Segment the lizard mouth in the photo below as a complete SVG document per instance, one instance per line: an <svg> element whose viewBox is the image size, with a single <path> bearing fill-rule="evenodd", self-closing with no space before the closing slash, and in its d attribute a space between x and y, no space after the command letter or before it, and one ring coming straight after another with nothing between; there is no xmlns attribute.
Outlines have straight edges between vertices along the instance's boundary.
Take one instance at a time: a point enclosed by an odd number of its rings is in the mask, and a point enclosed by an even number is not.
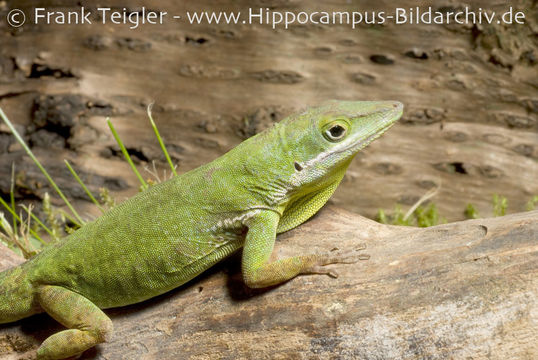
<svg viewBox="0 0 538 360"><path fill-rule="evenodd" d="M376 139L383 135L387 130L395 124L395 120L394 122L389 123L375 133L371 135L364 139L363 139L356 143L350 145L336 152L337 153L342 152L348 150L356 150L356 151L360 150Z"/></svg>
<svg viewBox="0 0 538 360"><path fill-rule="evenodd" d="M350 150L354 151L358 151L362 149L370 143L381 136L391 127L397 122L401 116L403 112L403 105L399 104L395 105L395 109L390 111L388 117L395 120L386 122L380 129L378 129L372 134L367 137L360 140L334 152L335 154Z"/></svg>
<svg viewBox="0 0 538 360"><path fill-rule="evenodd" d="M343 153L346 152L356 153L373 141L385 133L396 122L390 122L375 133L367 137L343 147L338 149L334 149L330 152L326 152L315 158L301 165L301 169L307 169L319 163Z"/></svg>

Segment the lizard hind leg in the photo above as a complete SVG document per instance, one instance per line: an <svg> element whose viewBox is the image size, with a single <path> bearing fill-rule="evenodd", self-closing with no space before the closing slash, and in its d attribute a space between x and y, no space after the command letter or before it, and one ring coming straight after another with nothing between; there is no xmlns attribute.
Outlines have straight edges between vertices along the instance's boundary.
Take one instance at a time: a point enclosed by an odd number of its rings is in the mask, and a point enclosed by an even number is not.
<svg viewBox="0 0 538 360"><path fill-rule="evenodd" d="M105 342L112 331L113 326L111 321L105 313L89 300L81 295L60 286L53 286L47 285L39 288L37 296L41 307L53 318L69 329L57 333L52 335L45 340L37 350L37 359L41 360L50 359L63 359L79 355L84 351L100 343Z"/></svg>
<svg viewBox="0 0 538 360"><path fill-rule="evenodd" d="M21 267L15 267L0 273L0 324L16 321L42 311L39 305L34 302L34 290L26 275L28 273Z"/></svg>

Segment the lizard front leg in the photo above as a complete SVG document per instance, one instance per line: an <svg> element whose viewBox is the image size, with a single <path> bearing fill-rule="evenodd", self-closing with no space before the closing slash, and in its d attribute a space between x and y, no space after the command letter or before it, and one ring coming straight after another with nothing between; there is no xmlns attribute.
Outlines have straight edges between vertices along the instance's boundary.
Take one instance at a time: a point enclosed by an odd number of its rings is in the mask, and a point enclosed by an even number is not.
<svg viewBox="0 0 538 360"><path fill-rule="evenodd" d="M37 351L37 359L41 360L50 359L63 359L81 354L84 351L100 343L105 341L112 331L113 326L112 322L105 313L89 300L81 295L60 286L46 286L39 287L37 297L42 308L53 318L69 329L60 332L50 336L44 341Z"/></svg>
<svg viewBox="0 0 538 360"><path fill-rule="evenodd" d="M242 261L242 271L245 284L252 288L260 288L282 283L300 274L325 274L336 277L335 273L322 266L337 263L354 263L369 257L355 252L346 253L336 252L324 254L311 254L291 257L269 262L274 245L280 215L272 211L266 211L247 221L248 230L243 250Z"/></svg>

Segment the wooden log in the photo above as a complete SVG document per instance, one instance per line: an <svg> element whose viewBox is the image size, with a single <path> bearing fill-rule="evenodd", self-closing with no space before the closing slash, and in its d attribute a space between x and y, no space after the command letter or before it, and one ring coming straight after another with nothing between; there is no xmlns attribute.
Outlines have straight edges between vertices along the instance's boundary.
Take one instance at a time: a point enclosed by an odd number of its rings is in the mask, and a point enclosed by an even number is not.
<svg viewBox="0 0 538 360"><path fill-rule="evenodd" d="M0 242L0 254L2 254L0 257L0 270L6 269L20 264L25 261L24 258L16 254Z"/></svg>
<svg viewBox="0 0 538 360"><path fill-rule="evenodd" d="M318 275L301 276L272 289L250 290L242 284L237 255L184 286L164 295L137 305L107 311L116 326L113 340L85 353L82 359L396 359L535 359L538 352L538 211L515 214L497 218L471 220L424 228L386 226L334 207L327 207L306 224L279 237L274 255L279 257L333 249L350 250L365 242L371 259L357 264L331 266L341 275L336 279ZM0 358L5 359L29 359L43 339L62 328L46 315L39 315L14 323L0 326ZM8 258L8 252L1 252L0 261Z"/></svg>

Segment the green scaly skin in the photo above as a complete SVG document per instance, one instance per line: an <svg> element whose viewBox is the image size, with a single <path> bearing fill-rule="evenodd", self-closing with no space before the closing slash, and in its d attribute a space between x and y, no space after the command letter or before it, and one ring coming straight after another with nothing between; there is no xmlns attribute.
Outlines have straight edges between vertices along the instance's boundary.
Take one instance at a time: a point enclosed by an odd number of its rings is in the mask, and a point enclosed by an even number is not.
<svg viewBox="0 0 538 360"><path fill-rule="evenodd" d="M45 311L69 329L48 337L37 351L37 359L61 359L77 355L108 338L112 331L112 322L100 309L136 303L166 292L185 283L242 247L242 273L247 286L256 288L279 284L300 274L332 274L322 266L335 263L354 263L361 257L358 252L315 254L302 255L269 262L277 234L298 226L318 211L331 196L356 153L383 133L401 117L403 105L395 101L373 102L332 101L289 117L267 130L247 140L214 161L142 192L55 244L47 247L39 254L22 265L0 273L0 323L12 322Z"/></svg>

